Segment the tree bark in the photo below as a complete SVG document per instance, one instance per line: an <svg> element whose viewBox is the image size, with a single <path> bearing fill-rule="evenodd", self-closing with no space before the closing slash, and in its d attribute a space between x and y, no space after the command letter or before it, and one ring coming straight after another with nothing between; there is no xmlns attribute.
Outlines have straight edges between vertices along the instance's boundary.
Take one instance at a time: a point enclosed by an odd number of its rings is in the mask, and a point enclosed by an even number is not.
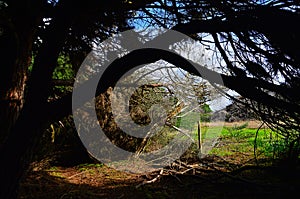
<svg viewBox="0 0 300 199"><path fill-rule="evenodd" d="M8 135L16 121L24 104L25 83L27 79L27 73L28 67L31 61L31 55L33 39L33 31L31 27L26 24L23 20L17 22L23 25L17 27L6 19L4 19L6 24L0 24L4 26L4 35L2 35L0 43L2 55L2 62L0 82L0 133L0 143L4 142L5 139Z"/></svg>
<svg viewBox="0 0 300 199"><path fill-rule="evenodd" d="M64 42L71 20L69 17L64 17L63 13L55 19L49 28L47 34L43 39L43 43L35 60L28 85L27 92L23 109L14 114L19 115L15 122L11 123L9 132L7 138L1 147L0 151L1 161L4 163L1 165L0 176L2 182L0 188L0 198L17 198L17 191L21 178L26 172L29 166L30 161L33 154L33 150L38 140L41 136L43 127L47 122L46 118L47 112L45 110L47 103L53 70L56 65L60 50ZM18 80L17 85L22 85L24 95L24 83L26 79L19 76L15 77ZM22 50L28 53L29 48L25 46L22 46ZM34 43L28 39L28 44ZM27 70L28 65L24 66Z"/></svg>
<svg viewBox="0 0 300 199"><path fill-rule="evenodd" d="M16 124L24 105L25 88L28 72L28 67L31 62L31 57L33 38L33 29L26 23L22 20L17 22L24 24L15 29L6 29L13 37L9 40L4 41L5 45L1 42L0 46L6 48L0 52L4 52L2 59L4 63L1 70L0 97L0 141L1 151L0 153L2 161L1 170L4 173L8 171L6 168L17 166L14 162L7 161L6 157L14 156L16 154L12 154L18 149L16 145L8 150L3 150ZM1 191L1 198L12 198L4 193L10 191L5 185ZM8 183L7 178L2 178L2 185ZM2 173L0 173L1 177L3 177ZM16 139L22 139L21 137Z"/></svg>

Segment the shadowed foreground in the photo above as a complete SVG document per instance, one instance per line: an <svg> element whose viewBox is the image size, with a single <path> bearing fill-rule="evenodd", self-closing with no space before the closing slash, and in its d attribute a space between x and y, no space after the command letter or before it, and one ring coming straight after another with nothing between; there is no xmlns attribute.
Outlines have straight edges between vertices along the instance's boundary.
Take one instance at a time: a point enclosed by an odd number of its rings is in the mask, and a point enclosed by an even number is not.
<svg viewBox="0 0 300 199"><path fill-rule="evenodd" d="M19 198L106 198L244 198L291 198L292 194L296 194L297 188L300 184L299 178L300 174L299 169L289 170L279 167L270 166L266 167L260 166L256 166L250 161L248 165L239 168L229 172L229 169L239 166L233 162L226 161L222 158L215 156L210 156L200 162L187 165L182 162L164 170L164 172L158 177L160 171L141 175L120 172L102 165L103 164L85 164L72 167L52 167L49 169L41 169L35 168L36 171L31 171L23 182L19 194ZM262 158L260 165L266 164ZM155 181L150 184L150 180Z"/></svg>

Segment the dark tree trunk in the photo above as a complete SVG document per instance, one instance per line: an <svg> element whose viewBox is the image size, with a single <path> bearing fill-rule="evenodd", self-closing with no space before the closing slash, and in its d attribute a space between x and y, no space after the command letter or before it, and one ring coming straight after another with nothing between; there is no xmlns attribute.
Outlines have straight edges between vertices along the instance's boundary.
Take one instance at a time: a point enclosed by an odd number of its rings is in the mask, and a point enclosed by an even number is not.
<svg viewBox="0 0 300 199"><path fill-rule="evenodd" d="M2 40L0 46L6 48L0 51L3 52L1 60L4 60L1 67L0 88L0 133L0 143L3 143L5 139L8 135L15 123L23 107L24 103L25 86L27 77L27 73L28 67L31 61L31 53L33 37L33 32L27 27L22 28L22 33L14 32L12 30L6 29L7 33L10 35Z"/></svg>
<svg viewBox="0 0 300 199"><path fill-rule="evenodd" d="M2 19L3 24L1 24L4 29L4 35L1 36L0 46L1 50L1 62L2 60L0 76L0 128L0 156L2 161L0 174L3 187L1 186L0 198L13 198L14 196L7 193L12 193L11 189L7 186L11 181L7 179L12 179L16 176L20 176L16 171L13 176L9 176L9 169L13 170L21 164L15 161L14 162L12 157L19 158L15 152L18 151L19 144L21 144L23 138L11 134L17 129L16 127L25 102L26 83L28 76L28 68L31 62L32 52L32 46L34 39L34 30L33 25L30 20L26 15L10 17L9 19ZM11 139L13 137L18 140L18 144L12 142ZM23 126L22 132L24 137L26 133Z"/></svg>
<svg viewBox="0 0 300 199"><path fill-rule="evenodd" d="M32 46L34 42L34 35L38 26L42 20L41 14L43 5L43 2L32 2L29 0L20 1L14 0L10 0L6 8L1 8L0 23L1 30L0 37L0 56L1 60L0 75L0 147L4 142L4 141L11 131L17 120L24 105L25 91L25 84L26 86L28 67L31 63L32 51Z"/></svg>
<svg viewBox="0 0 300 199"><path fill-rule="evenodd" d="M39 50L34 62L33 69L30 76L26 90L25 102L23 106L22 110L13 110L11 107L11 112L13 112L16 121L10 121L8 137L1 146L0 151L1 162L0 177L1 181L0 192L0 198L17 198L17 191L21 178L27 172L33 152L33 150L40 137L47 122L47 118L48 112L46 111L47 103L53 70L57 63L57 59L61 48L64 42L71 20L69 17L63 16L63 11L62 14L58 14L48 29L47 34L43 39L43 43ZM20 91L22 100L24 95L24 83L26 80L26 75L24 78L20 78L19 74L14 71L10 72L15 75L17 82L15 82L17 86L21 85L22 91ZM27 46L23 45L21 50L28 53L31 49L31 45ZM32 44L32 40L27 39L28 44ZM19 70L25 72L26 72L28 64L25 66L26 70ZM24 60L18 64L24 64ZM17 57L22 57L18 55ZM11 91L16 92L16 90Z"/></svg>

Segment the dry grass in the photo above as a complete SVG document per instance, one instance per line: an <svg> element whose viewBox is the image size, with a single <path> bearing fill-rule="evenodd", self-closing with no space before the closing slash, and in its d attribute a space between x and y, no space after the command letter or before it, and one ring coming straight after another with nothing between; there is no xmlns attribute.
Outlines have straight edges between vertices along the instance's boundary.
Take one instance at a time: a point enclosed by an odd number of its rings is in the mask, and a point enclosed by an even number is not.
<svg viewBox="0 0 300 199"><path fill-rule="evenodd" d="M242 124L248 123L248 124L247 128L254 129L255 129L259 128L262 123L261 121L255 120L249 120L251 121L246 121L230 122L213 122L207 123L209 122L204 122L200 125L205 126L212 126L210 127L219 126L232 127L237 126L244 125Z"/></svg>

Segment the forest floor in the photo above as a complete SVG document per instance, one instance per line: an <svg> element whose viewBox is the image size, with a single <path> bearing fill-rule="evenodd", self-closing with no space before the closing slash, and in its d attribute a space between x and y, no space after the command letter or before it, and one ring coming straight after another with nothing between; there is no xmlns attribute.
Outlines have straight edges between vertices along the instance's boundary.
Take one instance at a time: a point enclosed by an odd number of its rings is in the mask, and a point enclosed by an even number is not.
<svg viewBox="0 0 300 199"><path fill-rule="evenodd" d="M171 168L146 174L131 174L115 170L100 164L85 164L72 167L52 167L46 170L39 170L31 171L22 183L19 195L19 198L43 198L48 199L61 198L79 198L150 198L225 198L292 198L293 194L297 194L300 186L299 174L299 170L293 171L275 167L271 167L257 166L249 164L239 168L232 172L225 169L228 168L228 162L225 163L223 159L211 156L201 163L195 163L192 165L181 165L181 170L175 170Z"/></svg>
<svg viewBox="0 0 300 199"><path fill-rule="evenodd" d="M245 137L228 137L229 132L231 136L236 134L231 130L224 134L223 137L228 139L221 139L216 148L212 153L201 159L183 160L176 161L170 166L161 170L157 170L150 173L137 174L121 172L99 163L88 163L78 164L74 166L63 166L55 165L41 166L43 162L38 162L33 165L31 170L24 179L21 184L19 195L20 199L38 198L47 199L80 199L113 198L117 199L128 198L144 198L148 199L157 198L191 198L208 199L229 198L233 199L260 198L295 198L294 194L299 195L300 179L300 167L296 165L292 168L284 164L276 162L272 158L264 156L258 149L256 157L249 146L244 144L251 138ZM242 145L245 150L236 150Z"/></svg>

